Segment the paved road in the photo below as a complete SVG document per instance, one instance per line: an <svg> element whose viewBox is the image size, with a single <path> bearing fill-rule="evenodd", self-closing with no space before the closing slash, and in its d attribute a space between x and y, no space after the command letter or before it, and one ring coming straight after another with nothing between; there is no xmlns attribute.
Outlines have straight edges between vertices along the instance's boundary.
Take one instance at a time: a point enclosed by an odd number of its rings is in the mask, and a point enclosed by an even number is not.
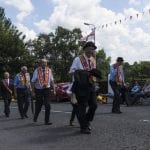
<svg viewBox="0 0 150 150"><path fill-rule="evenodd" d="M138 106L130 107L122 106L121 109L124 113L119 115L110 113L111 108L110 104L105 105L97 104L99 105L96 113L94 122L92 123L93 129L91 135L83 135L79 133L79 125L75 119L75 126L71 127L68 125L70 116L71 107L69 103L52 103L52 110L51 119L54 125L50 126L44 126L44 109L42 112L37 123L32 123L32 116L31 111L28 119L21 120L19 117L16 104L13 102L11 109L11 114L10 118L5 118L3 114L3 106L1 101L0 103L0 150L150 150L150 105Z"/></svg>

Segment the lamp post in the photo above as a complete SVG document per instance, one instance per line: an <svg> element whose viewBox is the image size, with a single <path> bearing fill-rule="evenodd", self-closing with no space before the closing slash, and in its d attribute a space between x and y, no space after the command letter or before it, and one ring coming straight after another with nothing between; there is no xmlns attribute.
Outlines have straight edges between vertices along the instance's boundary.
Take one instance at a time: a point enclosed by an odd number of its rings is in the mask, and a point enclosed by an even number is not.
<svg viewBox="0 0 150 150"><path fill-rule="evenodd" d="M87 23L83 23L85 24L83 25L92 26L91 30L94 32L94 45L96 41L95 40L95 32L96 28L94 24Z"/></svg>
<svg viewBox="0 0 150 150"><path fill-rule="evenodd" d="M94 45L96 43L95 36L95 32L96 28L94 24L87 23L83 23L85 24L83 25L92 26L91 30L94 32ZM95 53L95 62L96 60L96 51Z"/></svg>

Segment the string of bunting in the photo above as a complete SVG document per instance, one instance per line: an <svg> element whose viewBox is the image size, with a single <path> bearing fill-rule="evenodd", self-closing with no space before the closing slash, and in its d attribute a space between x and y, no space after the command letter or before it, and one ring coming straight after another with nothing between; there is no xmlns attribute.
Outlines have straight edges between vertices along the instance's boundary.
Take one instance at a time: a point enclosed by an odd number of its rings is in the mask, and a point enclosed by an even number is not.
<svg viewBox="0 0 150 150"><path fill-rule="evenodd" d="M140 16L143 17L146 13L147 11L143 11L142 13L136 13L135 15L131 15L128 17L123 18L125 19L120 19L115 21L112 23L103 24L94 28L97 30L104 29L104 28L108 28L110 26L114 25L121 24L126 21L129 20L131 20L135 17L137 20ZM80 41L86 41L94 39L95 35L95 30L92 29L92 30L88 35L84 36L81 37ZM148 12L150 15L150 9L148 9Z"/></svg>
<svg viewBox="0 0 150 150"><path fill-rule="evenodd" d="M147 11L143 11L142 13L138 13L134 15L130 15L129 17L125 17L124 19L116 20L112 23L108 23L104 24L101 25L96 27L97 30L106 28L110 26L120 24L124 22L124 21L131 20L135 17L138 19L140 16L141 14L142 18L146 13ZM150 9L148 9L148 12L150 15Z"/></svg>

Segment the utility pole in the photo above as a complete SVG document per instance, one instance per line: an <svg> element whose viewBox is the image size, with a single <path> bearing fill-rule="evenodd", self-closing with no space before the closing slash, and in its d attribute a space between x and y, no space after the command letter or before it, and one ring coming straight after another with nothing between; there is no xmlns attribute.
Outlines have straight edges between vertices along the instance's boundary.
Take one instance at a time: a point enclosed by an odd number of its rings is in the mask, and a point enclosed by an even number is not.
<svg viewBox="0 0 150 150"><path fill-rule="evenodd" d="M87 23L83 23L85 24L83 25L92 26L91 30L94 32L94 45L96 43L95 34L96 28L94 24ZM96 50L95 52L95 62L96 60Z"/></svg>
<svg viewBox="0 0 150 150"><path fill-rule="evenodd" d="M83 23L85 24L83 25L92 26L91 30L94 32L94 45L96 41L95 38L95 34L96 28L94 24L87 23Z"/></svg>

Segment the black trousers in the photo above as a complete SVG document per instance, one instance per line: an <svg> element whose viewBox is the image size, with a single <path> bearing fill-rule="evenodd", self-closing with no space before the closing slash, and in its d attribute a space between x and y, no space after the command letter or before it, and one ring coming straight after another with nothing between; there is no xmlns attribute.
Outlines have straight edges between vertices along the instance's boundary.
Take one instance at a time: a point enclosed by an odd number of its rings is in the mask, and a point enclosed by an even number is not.
<svg viewBox="0 0 150 150"><path fill-rule="evenodd" d="M10 115L10 108L11 98L4 98L4 112L7 117Z"/></svg>
<svg viewBox="0 0 150 150"><path fill-rule="evenodd" d="M31 96L28 90L29 89L24 88L26 89L17 88L17 98L18 108L20 115L22 118L26 116L24 115L27 115L27 112L29 107L29 103L31 99Z"/></svg>
<svg viewBox="0 0 150 150"><path fill-rule="evenodd" d="M87 98L86 96L84 97L76 96L77 98L78 103L77 108L77 117L79 121L80 127L82 129L86 129L89 125L89 123L93 120L97 106L96 95L95 91L93 89L89 91L88 91L87 95L89 96ZM87 109L88 106L88 111L86 111Z"/></svg>
<svg viewBox="0 0 150 150"><path fill-rule="evenodd" d="M70 121L71 122L73 122L75 118L75 117L77 114L77 104L72 104L73 109L72 110Z"/></svg>
<svg viewBox="0 0 150 150"><path fill-rule="evenodd" d="M113 101L112 112L120 111L120 98L121 100L120 93L120 88L122 88L118 85L117 84L115 81L111 81L111 79L109 82L114 93Z"/></svg>
<svg viewBox="0 0 150 150"><path fill-rule="evenodd" d="M35 89L36 100L35 105L35 109L34 120L36 121L41 110L43 103L45 106L45 123L48 123L49 122L50 112L51 107L50 104L50 88L46 88L44 89Z"/></svg>

